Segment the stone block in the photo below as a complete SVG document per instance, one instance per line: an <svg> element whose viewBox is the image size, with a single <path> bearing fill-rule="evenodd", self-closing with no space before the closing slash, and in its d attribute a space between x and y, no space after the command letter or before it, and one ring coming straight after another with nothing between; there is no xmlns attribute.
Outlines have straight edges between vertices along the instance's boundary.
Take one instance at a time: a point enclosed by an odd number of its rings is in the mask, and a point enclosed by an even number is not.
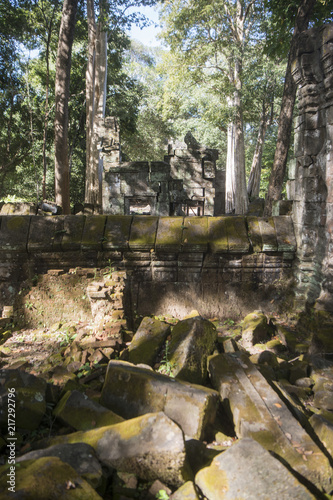
<svg viewBox="0 0 333 500"><path fill-rule="evenodd" d="M132 220L132 216L113 215L107 217L106 222L103 241L102 248L103 246L103 250L107 249L126 250L129 248L129 243L130 231Z"/></svg>
<svg viewBox="0 0 333 500"><path fill-rule="evenodd" d="M214 458L210 466L200 470L196 475L195 482L206 499L213 500L234 499L238 498L262 500L268 499L273 500L315 500L315 498L292 474L280 461L275 458L259 444L251 438L244 438L235 443L228 449Z"/></svg>
<svg viewBox="0 0 333 500"><path fill-rule="evenodd" d="M27 248L29 231L31 216L7 216L2 216L0 219L0 251L6 251L27 252Z"/></svg>
<svg viewBox="0 0 333 500"><path fill-rule="evenodd" d="M247 217L248 232L248 236L252 246L253 251L256 252L262 252L263 244L260 228L259 221L257 217Z"/></svg>
<svg viewBox="0 0 333 500"><path fill-rule="evenodd" d="M43 217L39 216L32 216L30 224L28 244L28 252L31 253L44 251L49 252L61 250L61 242L64 232L64 216L47 216Z"/></svg>
<svg viewBox="0 0 333 500"><path fill-rule="evenodd" d="M82 237L82 250L89 250L102 251L102 244L104 237L105 226L107 217L100 215L92 215L90 216L86 216L84 226Z"/></svg>
<svg viewBox="0 0 333 500"><path fill-rule="evenodd" d="M125 362L112 360L109 362L101 397L101 404L127 419L148 413L162 411L182 428L185 435L192 438L201 439L210 432L210 427L215 419L218 401L218 393L214 390L180 381L138 366Z"/></svg>
<svg viewBox="0 0 333 500"><path fill-rule="evenodd" d="M228 249L230 253L248 253L250 246L246 224L246 219L244 216L226 217L226 226L228 237Z"/></svg>
<svg viewBox="0 0 333 500"><path fill-rule="evenodd" d="M184 224L183 217L160 217L158 223L157 233L156 238L156 243L155 247L157 252L179 252L182 247L182 237Z"/></svg>
<svg viewBox="0 0 333 500"><path fill-rule="evenodd" d="M108 468L123 472L132 473L142 479L150 481L158 479L173 486L178 487L191 478L192 475L186 462L184 438L180 427L162 412L154 412L113 425L87 431L80 431L69 435L56 437L50 440L50 444L72 443L85 442L89 444L94 448L98 458Z"/></svg>
<svg viewBox="0 0 333 500"><path fill-rule="evenodd" d="M211 217L208 219L209 237L209 247L213 253L228 253L228 238L225 219L224 217Z"/></svg>
<svg viewBox="0 0 333 500"><path fill-rule="evenodd" d="M317 486L327 492L331 491L331 481L332 469L327 458L295 418L281 399L261 374L245 355L241 353L221 354L211 358L209 364L212 384L220 393L221 399L228 402L228 408L232 415L236 433L239 438L251 437L264 447L268 451L277 455L287 463L289 467Z"/></svg>
<svg viewBox="0 0 333 500"><path fill-rule="evenodd" d="M169 498L169 500L199 500L194 483L192 481L188 481L185 483L172 494Z"/></svg>
<svg viewBox="0 0 333 500"><path fill-rule="evenodd" d="M276 231L273 216L268 218L259 218L259 225L263 243L262 250L264 252L274 252L278 251L278 245L276 235Z"/></svg>
<svg viewBox="0 0 333 500"><path fill-rule="evenodd" d="M215 326L209 321L197 316L197 317L186 319L177 323L173 328L171 340L169 344L168 357L172 370L172 375L177 378L189 382L197 384L205 384L207 377L207 358L215 350L217 339L217 332Z"/></svg>
<svg viewBox="0 0 333 500"><path fill-rule="evenodd" d="M53 415L66 424L77 430L86 430L118 423L124 420L121 417L90 399L84 394L75 390L73 391L68 391L59 402L53 411Z"/></svg>
<svg viewBox="0 0 333 500"><path fill-rule="evenodd" d="M134 216L132 222L130 234L129 245L130 249L135 251L140 250L152 250L155 248L156 236L158 221L158 217L154 216Z"/></svg>
<svg viewBox="0 0 333 500"><path fill-rule="evenodd" d="M291 217L287 216L280 216L278 217L273 217L274 225L275 225L277 242L279 252L296 252L296 240L294 234L293 223Z"/></svg>
<svg viewBox="0 0 333 500"><path fill-rule="evenodd" d="M15 492L2 497L7 498L13 495L13 498L33 498L36 500L42 500L46 498L60 498L64 500L78 500L82 499L97 500L103 499L88 482L84 480L78 472L71 466L55 456L47 456L32 460L26 460L16 467L15 476ZM0 469L0 491L8 491L7 477L8 466L6 465ZM75 485L74 488L68 485Z"/></svg>
<svg viewBox="0 0 333 500"><path fill-rule="evenodd" d="M81 248L82 237L85 220L85 217L82 215L68 215L63 217L63 224L64 232L62 236L61 243L61 247L62 251L73 251L80 250Z"/></svg>
<svg viewBox="0 0 333 500"><path fill-rule="evenodd" d="M155 318L146 317L141 321L140 325L133 338L129 347L129 361L134 364L143 363L152 366L156 360L156 358L162 347L167 337L170 333L170 325Z"/></svg>
<svg viewBox="0 0 333 500"><path fill-rule="evenodd" d="M182 242L184 251L189 252L203 252L207 251L209 238L208 231L208 221L207 217L184 217L183 234L183 242Z"/></svg>

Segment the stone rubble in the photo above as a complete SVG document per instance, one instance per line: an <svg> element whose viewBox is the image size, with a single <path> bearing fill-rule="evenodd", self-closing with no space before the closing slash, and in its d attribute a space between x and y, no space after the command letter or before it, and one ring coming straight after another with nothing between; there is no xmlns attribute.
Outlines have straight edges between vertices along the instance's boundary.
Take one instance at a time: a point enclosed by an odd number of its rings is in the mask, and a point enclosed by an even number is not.
<svg viewBox="0 0 333 500"><path fill-rule="evenodd" d="M319 319L299 319L297 325L290 322L286 328L278 317L268 317L256 310L240 322L203 319L196 310L191 315L180 320L168 317L146 317L137 322L136 331L131 333L123 322L116 330L105 329L105 322L96 314L97 329L71 325L71 337L55 356L58 361L58 367L51 366L48 358L34 375L32 361L15 368L18 362L14 356L11 364L11 349L15 350L15 333L0 346L0 421L2 432L0 447L6 454L6 396L9 387L15 387L17 398L17 435L21 437L17 445L17 495L33 496L34 489L49 488L67 498L100 498L116 500L167 498L178 500L252 498L277 500L322 498L333 493L332 475L333 425L333 366L323 338L323 353L313 349L313 340L318 334L314 326ZM0 470L0 499L6 498L6 461L4 456ZM51 337L57 338L59 325L53 325ZM38 435L37 440L32 437L32 431ZM105 349L112 349L107 357ZM325 315L325 326L330 319ZM96 296L91 300L102 300Z"/></svg>

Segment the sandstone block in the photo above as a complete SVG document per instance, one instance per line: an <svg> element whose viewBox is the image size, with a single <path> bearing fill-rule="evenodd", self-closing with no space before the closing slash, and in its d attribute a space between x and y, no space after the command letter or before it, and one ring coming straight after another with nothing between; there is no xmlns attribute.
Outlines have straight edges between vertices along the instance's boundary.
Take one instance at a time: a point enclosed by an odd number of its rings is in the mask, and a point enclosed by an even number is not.
<svg viewBox="0 0 333 500"><path fill-rule="evenodd" d="M197 316L197 317L186 319L177 323L172 332L172 338L169 345L169 351L168 356L172 369L172 374L177 378L193 383L200 384L204 384L207 378L207 357L215 350L217 339L217 332L215 326L209 321Z"/></svg>
<svg viewBox="0 0 333 500"><path fill-rule="evenodd" d="M98 459L105 465L119 471L134 473L140 478L151 481L159 479L163 482L178 487L191 478L191 473L186 462L185 445L182 431L179 426L161 412L147 414L118 424L87 431L81 431L65 436L54 437L49 444L74 443L82 442L89 444L95 449Z"/></svg>
<svg viewBox="0 0 333 500"><path fill-rule="evenodd" d="M213 459L212 465L198 472L195 478L195 482L207 500L217 500L243 498L257 500L302 500L315 500L314 496L293 476L289 470L253 439L245 438L237 442L230 448Z"/></svg>
<svg viewBox="0 0 333 500"><path fill-rule="evenodd" d="M58 457L63 462L70 465L74 470L94 488L96 488L100 485L102 477L102 468L93 448L89 445L85 443L76 443L74 444L62 444L56 445L43 449L31 451L17 458L17 463L21 463L28 460L36 460L43 457Z"/></svg>
<svg viewBox="0 0 333 500"><path fill-rule="evenodd" d="M42 457L36 460L28 460L23 462L16 468L15 487L15 492L8 492L7 476L8 470L7 466L3 466L0 470L0 494L1 498L26 499L32 498L35 500L57 500L60 498L66 500L101 500L101 497L88 482L83 479L68 463L65 463L57 457ZM69 485L73 484L74 488Z"/></svg>
<svg viewBox="0 0 333 500"><path fill-rule="evenodd" d="M156 357L162 347L165 340L170 332L170 325L157 319L146 317L142 321L136 333L135 334L129 347L129 361L134 364L143 363L153 366Z"/></svg>
<svg viewBox="0 0 333 500"><path fill-rule="evenodd" d="M199 498L196 491L194 483L192 481L188 481L185 483L172 494L169 498L169 500L199 500Z"/></svg>
<svg viewBox="0 0 333 500"><path fill-rule="evenodd" d="M0 373L0 427L5 428L7 433L8 427L7 415L8 397L8 389L15 389L13 401L15 401L15 420L16 428L35 430L39 425L46 410L46 390L47 384L45 380L34 376L21 370L3 369Z"/></svg>
<svg viewBox="0 0 333 500"><path fill-rule="evenodd" d="M81 392L75 390L66 392L53 411L54 416L55 416L63 422L77 430L85 430L114 424L123 421L123 418L117 415L89 398Z"/></svg>
<svg viewBox="0 0 333 500"><path fill-rule="evenodd" d="M182 428L184 434L190 437L201 439L209 432L211 424L215 421L218 399L218 393L210 389L175 380L169 377L123 361L111 360L108 367L100 401L102 405L110 409L125 418L131 418L148 413L162 411Z"/></svg>
<svg viewBox="0 0 333 500"><path fill-rule="evenodd" d="M267 318L264 313L258 311L249 314L245 317L243 321L242 332L242 338L241 342L243 347L251 352L253 346L258 343L262 342L266 342L271 339L272 333L272 329L267 322Z"/></svg>
<svg viewBox="0 0 333 500"><path fill-rule="evenodd" d="M275 453L288 463L290 467L320 488L331 492L331 478L332 470L327 458L313 441L266 380L244 354L240 353L222 354L210 358L209 368L213 387L219 390L222 400L228 401L228 407L232 413L236 433L239 438L251 437L263 446L266 450Z"/></svg>

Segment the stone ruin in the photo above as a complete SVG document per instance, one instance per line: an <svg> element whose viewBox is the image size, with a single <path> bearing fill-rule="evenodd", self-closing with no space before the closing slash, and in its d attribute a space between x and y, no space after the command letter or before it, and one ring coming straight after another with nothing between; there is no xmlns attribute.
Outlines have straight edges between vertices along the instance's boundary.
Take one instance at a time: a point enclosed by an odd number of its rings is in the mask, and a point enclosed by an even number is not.
<svg viewBox="0 0 333 500"><path fill-rule="evenodd" d="M122 162L121 157L120 135L118 121L113 117L107 117L105 121L102 133L102 150L104 166L102 192L102 210L103 214L122 215L159 215L164 216L177 215L192 216L215 215L224 213L224 183L223 172L216 172L216 161L218 157L218 151L201 146L189 131L186 135L183 143L168 144L168 152L163 161L144 161Z"/></svg>

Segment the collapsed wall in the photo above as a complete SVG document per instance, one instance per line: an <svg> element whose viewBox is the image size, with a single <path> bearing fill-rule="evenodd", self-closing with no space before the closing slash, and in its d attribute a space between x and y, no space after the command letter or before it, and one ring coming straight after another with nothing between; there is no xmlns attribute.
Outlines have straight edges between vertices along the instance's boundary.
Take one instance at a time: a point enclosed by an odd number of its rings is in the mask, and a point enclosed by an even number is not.
<svg viewBox="0 0 333 500"><path fill-rule="evenodd" d="M307 303L313 304L316 300L317 307L333 311L333 153L332 149L333 135L333 23L319 28L311 29L301 34L298 52L292 68L294 79L298 86L298 115L295 128L295 162L290 170L287 190L293 203L293 218L297 243L297 265L294 271L298 284L295 290L297 303L301 306Z"/></svg>

